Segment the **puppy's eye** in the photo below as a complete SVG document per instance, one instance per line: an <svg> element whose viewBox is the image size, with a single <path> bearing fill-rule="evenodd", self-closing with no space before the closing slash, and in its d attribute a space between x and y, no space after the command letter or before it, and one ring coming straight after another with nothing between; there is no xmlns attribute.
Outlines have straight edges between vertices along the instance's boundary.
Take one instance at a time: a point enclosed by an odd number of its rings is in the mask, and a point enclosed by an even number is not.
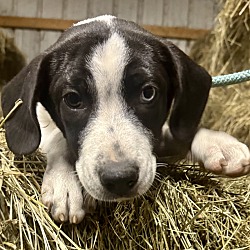
<svg viewBox="0 0 250 250"><path fill-rule="evenodd" d="M82 104L82 99L79 94L75 92L70 92L72 93L69 93L64 96L64 100L67 106L69 106L69 107L74 109L81 108Z"/></svg>
<svg viewBox="0 0 250 250"><path fill-rule="evenodd" d="M141 95L140 99L141 97L141 102L146 103L150 103L148 102L154 101L152 100L156 97L157 91L156 93L156 88L154 86L149 85L145 86L142 90Z"/></svg>

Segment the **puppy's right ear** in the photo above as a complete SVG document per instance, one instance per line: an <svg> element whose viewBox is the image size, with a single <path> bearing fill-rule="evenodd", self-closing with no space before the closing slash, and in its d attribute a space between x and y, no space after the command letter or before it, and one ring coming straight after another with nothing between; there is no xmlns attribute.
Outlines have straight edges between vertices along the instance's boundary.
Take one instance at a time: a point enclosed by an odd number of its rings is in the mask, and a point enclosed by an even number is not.
<svg viewBox="0 0 250 250"><path fill-rule="evenodd" d="M29 65L24 68L3 88L2 95L2 106L4 118L9 113L18 99L22 99L23 104L17 108L11 116L5 121L6 138L10 150L17 154L28 154L34 151L38 148L40 142L41 134L39 125L36 114L36 103L39 102L42 85L46 85L46 79L44 79L45 63L46 55L41 54L32 61Z"/></svg>

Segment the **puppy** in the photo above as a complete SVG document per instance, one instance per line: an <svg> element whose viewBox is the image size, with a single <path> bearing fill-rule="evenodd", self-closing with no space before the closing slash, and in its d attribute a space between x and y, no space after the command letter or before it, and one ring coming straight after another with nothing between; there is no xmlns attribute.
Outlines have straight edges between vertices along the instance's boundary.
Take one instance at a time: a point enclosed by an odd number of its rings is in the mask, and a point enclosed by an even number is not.
<svg viewBox="0 0 250 250"><path fill-rule="evenodd" d="M211 77L207 72L171 43L146 31L134 23L111 16L101 16L82 21L65 31L54 45L38 56L11 81L5 87L2 94L2 106L5 117L17 99L22 99L23 103L5 123L6 137L10 149L17 154L28 154L36 150L40 146L47 156L47 166L42 185L42 201L50 210L53 218L60 222L80 223L86 213L95 206L95 200L112 201L129 199L145 193L154 181L157 166L156 157L166 156L183 158L190 149L193 157L204 164L205 168L212 172L229 176L240 176L250 172L250 156L248 148L234 138L222 132L211 131L206 129L197 129L205 106L211 85Z"/></svg>

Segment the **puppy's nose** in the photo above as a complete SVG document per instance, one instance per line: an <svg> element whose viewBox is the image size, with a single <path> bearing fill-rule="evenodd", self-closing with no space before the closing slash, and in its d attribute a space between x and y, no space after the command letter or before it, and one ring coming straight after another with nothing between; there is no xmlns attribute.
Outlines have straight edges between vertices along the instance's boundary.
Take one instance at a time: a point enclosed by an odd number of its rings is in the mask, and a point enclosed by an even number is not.
<svg viewBox="0 0 250 250"><path fill-rule="evenodd" d="M101 183L106 190L112 193L120 196L124 196L129 195L129 194L135 186L138 180L139 176L139 171L138 167L133 164L131 164L127 162L110 162L104 166L100 172L99 170L99 176Z"/></svg>

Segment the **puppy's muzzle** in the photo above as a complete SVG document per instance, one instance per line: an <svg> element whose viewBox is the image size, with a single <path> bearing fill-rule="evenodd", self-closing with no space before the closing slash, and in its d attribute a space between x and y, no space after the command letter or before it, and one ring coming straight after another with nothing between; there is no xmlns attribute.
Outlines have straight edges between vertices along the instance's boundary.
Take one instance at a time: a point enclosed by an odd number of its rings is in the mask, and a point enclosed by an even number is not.
<svg viewBox="0 0 250 250"><path fill-rule="evenodd" d="M124 197L128 197L133 196L136 192L136 185L138 181L139 177L139 169L136 165L132 163L127 161L119 162L110 161L102 167L99 171L99 175L100 181L102 185L106 190L107 191L121 198Z"/></svg>

